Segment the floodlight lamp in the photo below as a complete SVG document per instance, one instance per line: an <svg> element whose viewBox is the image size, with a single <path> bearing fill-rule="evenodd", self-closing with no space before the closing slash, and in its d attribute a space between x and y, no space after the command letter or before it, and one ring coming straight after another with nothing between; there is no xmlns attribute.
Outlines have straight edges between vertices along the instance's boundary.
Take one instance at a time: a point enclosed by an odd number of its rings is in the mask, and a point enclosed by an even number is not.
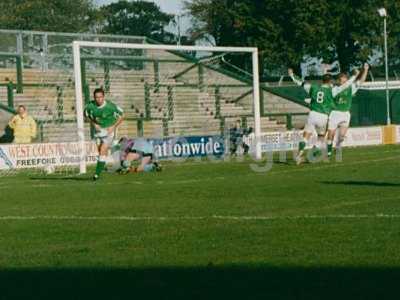
<svg viewBox="0 0 400 300"><path fill-rule="evenodd" d="M378 12L381 17L387 17L387 13L386 8L380 8L379 7Z"/></svg>

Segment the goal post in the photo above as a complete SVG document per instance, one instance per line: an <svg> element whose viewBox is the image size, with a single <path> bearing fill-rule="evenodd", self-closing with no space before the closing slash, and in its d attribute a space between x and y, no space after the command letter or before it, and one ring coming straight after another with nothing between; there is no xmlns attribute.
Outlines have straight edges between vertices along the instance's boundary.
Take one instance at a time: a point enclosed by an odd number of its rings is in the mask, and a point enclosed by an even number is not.
<svg viewBox="0 0 400 300"><path fill-rule="evenodd" d="M86 173L86 152L85 147L84 124L84 108L83 93L82 82L81 65L80 50L80 46L78 42L74 42L73 45L74 74L75 80L75 86L76 108L77 130L77 134L80 150L81 148L80 155L79 171L82 175Z"/></svg>
<svg viewBox="0 0 400 300"><path fill-rule="evenodd" d="M254 154L256 159L262 159L260 139L261 135L260 97L259 71L258 54L258 49L253 47L219 47L197 46L182 46L155 44L116 43L111 42L73 41L73 53L76 106L77 134L78 141L82 150L80 162L80 173L86 173L85 146L85 128L83 112L84 110L84 105L82 79L81 53L83 48L112 49L130 49L143 50L176 51L180 52L182 51L218 53L246 53L251 55L252 65L252 72L253 78L252 85L253 93L252 100L254 124Z"/></svg>

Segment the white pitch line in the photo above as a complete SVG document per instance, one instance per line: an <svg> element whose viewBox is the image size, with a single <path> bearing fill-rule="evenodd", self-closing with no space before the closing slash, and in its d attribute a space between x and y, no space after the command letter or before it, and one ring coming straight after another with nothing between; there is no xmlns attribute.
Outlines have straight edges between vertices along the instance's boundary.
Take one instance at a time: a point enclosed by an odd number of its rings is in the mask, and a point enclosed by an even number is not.
<svg viewBox="0 0 400 300"><path fill-rule="evenodd" d="M332 215L304 215L282 216L225 216L221 215L203 216L178 216L152 217L150 216L146 217L124 216L70 216L42 215L32 216L0 216L0 221L14 220L18 221L20 220L24 221L35 220L52 220L94 221L100 220L117 221L191 221L214 220L237 221L263 221L286 220L306 220L313 219L317 220L338 219L396 219L400 218L400 214L375 214L371 215L365 214L336 214Z"/></svg>

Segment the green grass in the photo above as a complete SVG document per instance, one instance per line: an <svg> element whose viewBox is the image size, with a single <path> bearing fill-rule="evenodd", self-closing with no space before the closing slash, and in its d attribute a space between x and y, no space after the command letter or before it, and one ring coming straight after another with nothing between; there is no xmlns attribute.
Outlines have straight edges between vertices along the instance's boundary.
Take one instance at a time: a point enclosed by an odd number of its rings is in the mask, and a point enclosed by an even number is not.
<svg viewBox="0 0 400 300"><path fill-rule="evenodd" d="M27 299L211 299L397 299L400 270L400 177L400 148L395 146L345 149L342 163L305 164L298 167L290 163L274 163L270 171L258 173L251 170L251 161L166 163L165 171L155 174L138 174L123 176L107 174L98 182L89 181L89 177L33 176L23 174L13 177L3 177L0 182L0 299L22 298Z"/></svg>

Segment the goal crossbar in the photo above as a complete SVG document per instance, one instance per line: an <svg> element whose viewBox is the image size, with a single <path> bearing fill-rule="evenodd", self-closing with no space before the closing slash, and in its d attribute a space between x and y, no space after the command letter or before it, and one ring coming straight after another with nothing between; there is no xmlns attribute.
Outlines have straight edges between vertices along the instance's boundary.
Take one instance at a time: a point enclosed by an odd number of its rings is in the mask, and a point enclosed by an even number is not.
<svg viewBox="0 0 400 300"><path fill-rule="evenodd" d="M233 52L237 53L244 52L252 53L258 51L258 48L254 47L222 47L200 46L180 46L174 45L152 44L126 43L104 42L82 41L74 41L72 45L78 45L78 47L101 48L115 48L134 49L155 50L178 51L193 51L216 52Z"/></svg>

